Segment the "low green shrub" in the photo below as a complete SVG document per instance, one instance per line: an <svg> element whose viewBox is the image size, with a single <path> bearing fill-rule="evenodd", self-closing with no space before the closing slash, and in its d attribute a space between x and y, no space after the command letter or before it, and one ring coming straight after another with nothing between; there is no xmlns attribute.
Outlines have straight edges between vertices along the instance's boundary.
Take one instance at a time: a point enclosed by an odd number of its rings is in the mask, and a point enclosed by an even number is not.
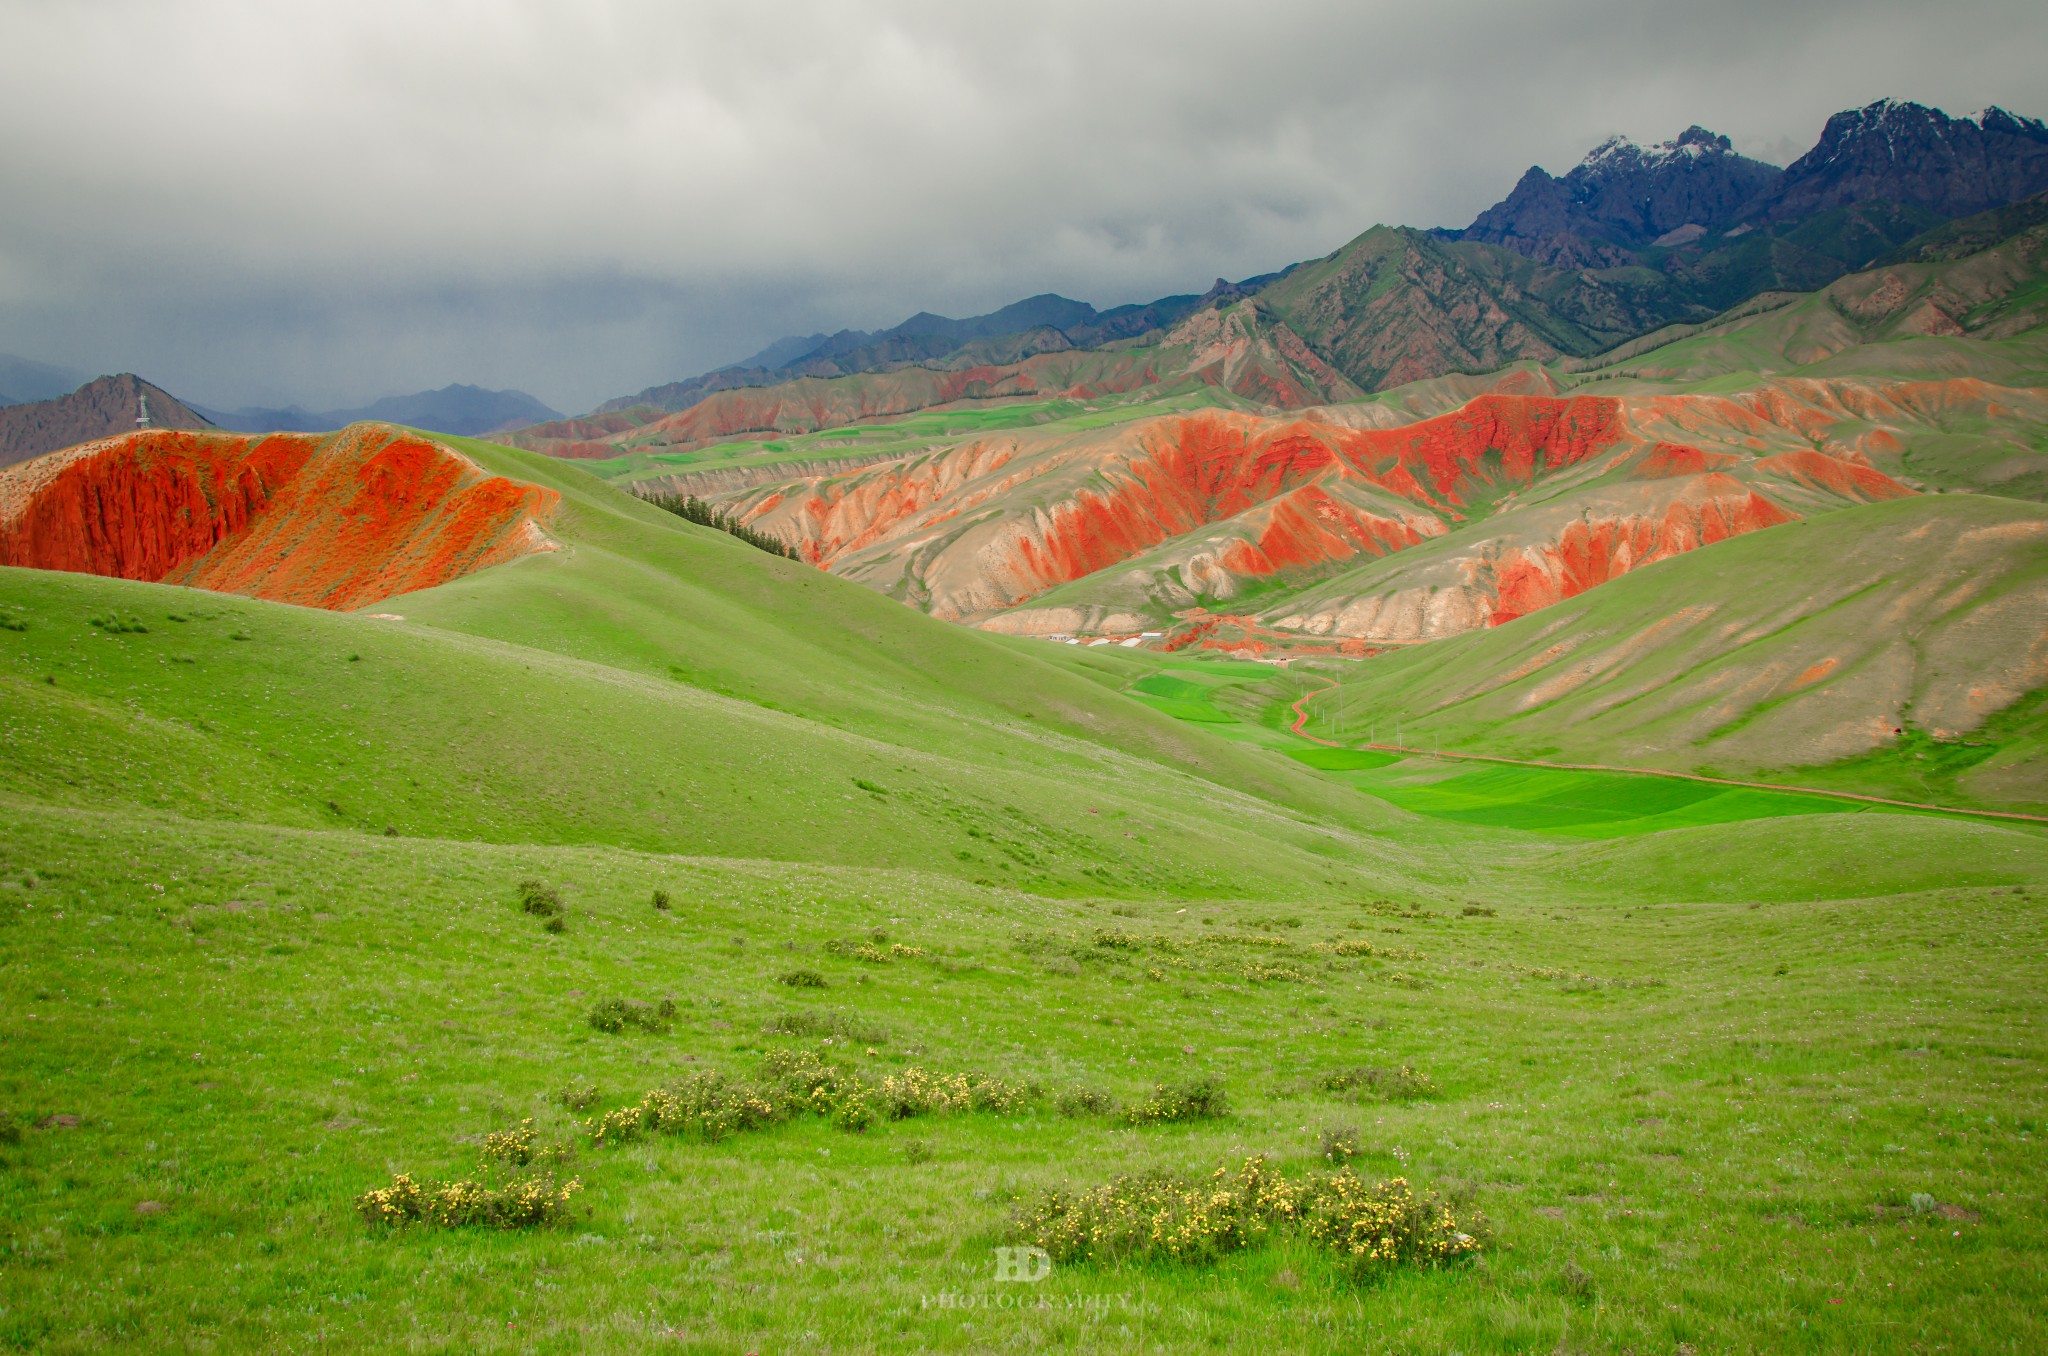
<svg viewBox="0 0 2048 1356"><path fill-rule="evenodd" d="M1418 919L1429 919L1437 916L1415 904L1402 905L1388 899L1381 899L1358 904L1368 912L1379 916Z"/></svg>
<svg viewBox="0 0 2048 1356"><path fill-rule="evenodd" d="M1133 1125L1154 1124L1218 1118L1228 1115L1228 1098L1222 1081L1213 1075L1195 1078L1175 1084L1156 1084L1151 1095L1125 1112L1124 1120Z"/></svg>
<svg viewBox="0 0 2048 1356"><path fill-rule="evenodd" d="M419 1183L408 1174L397 1174L389 1186L370 1190L354 1200L356 1212L366 1223L396 1227L416 1224L437 1227L477 1226L504 1229L536 1228L568 1221L572 1197L583 1188L579 1179L560 1180L555 1171L571 1157L567 1146L541 1143L530 1119L513 1129L484 1136L476 1177Z"/></svg>
<svg viewBox="0 0 2048 1356"><path fill-rule="evenodd" d="M1016 1112L1041 1094L1035 1086L1014 1084L976 1074L932 1074L913 1068L872 1083L850 1068L821 1058L813 1050L774 1050L765 1055L753 1080L740 1080L714 1070L698 1070L676 1083L649 1092L638 1104L609 1112L586 1122L585 1129L598 1145L617 1145L655 1132L712 1140L813 1114L849 1131L863 1131L877 1121L973 1111Z"/></svg>
<svg viewBox="0 0 2048 1356"><path fill-rule="evenodd" d="M869 939L835 939L825 943L825 949L832 954L873 964L887 964L897 959L923 958L926 954L924 948L897 943L890 943L885 934L878 931Z"/></svg>
<svg viewBox="0 0 2048 1356"><path fill-rule="evenodd" d="M1139 1260L1205 1261L1263 1244L1282 1234L1300 1236L1333 1255L1345 1270L1359 1277L1400 1264L1441 1264L1477 1253L1480 1247L1478 1215L1463 1219L1436 1193L1418 1196L1404 1178L1369 1183L1347 1168L1290 1181L1257 1156L1246 1160L1235 1172L1222 1166L1206 1177L1164 1173L1119 1176L1104 1185L1084 1191L1047 1190L1020 1206L1011 1218L1014 1231L1061 1262Z"/></svg>
<svg viewBox="0 0 2048 1356"><path fill-rule="evenodd" d="M1091 1116L1112 1116L1118 1111L1119 1103L1112 1094L1097 1089L1075 1086L1062 1089L1055 1095L1054 1106L1060 1115L1072 1118Z"/></svg>
<svg viewBox="0 0 2048 1356"><path fill-rule="evenodd" d="M1408 1101L1432 1096L1437 1090L1434 1081L1426 1074L1405 1063L1397 1067L1361 1066L1333 1071L1314 1079L1315 1088L1322 1091L1354 1094L1359 1100Z"/></svg>
<svg viewBox="0 0 2048 1356"><path fill-rule="evenodd" d="M529 1117L511 1130L486 1133L480 1154L485 1162L506 1164L516 1167L565 1164L571 1156L568 1146L556 1143L541 1143Z"/></svg>
<svg viewBox="0 0 2048 1356"><path fill-rule="evenodd" d="M892 1120L975 1111L992 1111L1003 1114L1020 1110L1037 1099L1039 1092L1034 1085L1010 1083L1000 1079L969 1073L935 1074L913 1067L883 1077L879 1090L879 1100L883 1113Z"/></svg>
<svg viewBox="0 0 2048 1356"><path fill-rule="evenodd" d="M471 1179L417 1183L407 1174L398 1174L390 1186L365 1193L355 1201L357 1213L367 1223L394 1226L418 1224L442 1227L480 1226L504 1229L534 1228L565 1222L570 1216L570 1200L583 1186L578 1178L560 1182L551 1172L522 1173L502 1182Z"/></svg>
<svg viewBox="0 0 2048 1356"><path fill-rule="evenodd" d="M800 968L783 973L777 977L777 982L791 988L814 988L821 989L827 986L825 978L815 970Z"/></svg>
<svg viewBox="0 0 2048 1356"><path fill-rule="evenodd" d="M110 612L102 615L94 615L88 619L90 625L112 634L146 634L149 628L138 618L132 615L125 615L115 612Z"/></svg>
<svg viewBox="0 0 2048 1356"><path fill-rule="evenodd" d="M1340 1166L1348 1163L1361 1152L1359 1133L1354 1127L1324 1127L1319 1138L1319 1154L1327 1161Z"/></svg>
<svg viewBox="0 0 2048 1356"><path fill-rule="evenodd" d="M665 912L669 911L671 904L670 897L667 891L660 889L656 889L652 891L651 904L655 910Z"/></svg>
<svg viewBox="0 0 2048 1356"><path fill-rule="evenodd" d="M714 1070L694 1072L668 1088L652 1090L636 1105L606 1113L585 1125L595 1144L602 1146L625 1143L649 1133L679 1135L717 1141L743 1130L756 1128L777 1119L774 1106Z"/></svg>
<svg viewBox="0 0 2048 1356"><path fill-rule="evenodd" d="M593 1083L572 1081L563 1086L557 1093L557 1101L565 1108L572 1111L585 1111L595 1105L602 1098L599 1089Z"/></svg>
<svg viewBox="0 0 2048 1356"><path fill-rule="evenodd" d="M529 879L520 881L516 886L522 911L529 914L544 917L560 916L564 910L563 902L557 890L537 880Z"/></svg>
<svg viewBox="0 0 2048 1356"><path fill-rule="evenodd" d="M673 1000L663 999L656 1005L615 998L598 1001L587 1016L588 1023L597 1030L616 1034L633 1027L655 1034L665 1034L672 1029L677 1011Z"/></svg>

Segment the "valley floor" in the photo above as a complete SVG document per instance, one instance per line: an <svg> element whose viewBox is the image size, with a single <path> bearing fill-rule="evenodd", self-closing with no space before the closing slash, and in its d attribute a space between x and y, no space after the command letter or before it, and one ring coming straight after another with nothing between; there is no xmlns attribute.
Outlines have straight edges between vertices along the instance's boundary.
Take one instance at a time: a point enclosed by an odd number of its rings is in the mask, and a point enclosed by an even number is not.
<svg viewBox="0 0 2048 1356"><path fill-rule="evenodd" d="M880 1351L1039 1349L1126 1351L2028 1351L2048 1346L2038 1241L2045 1226L2040 1159L2048 843L2037 831L1899 816L1805 815L1584 843L1425 828L1413 889L1297 903L1043 898L924 874L233 825L9 801L0 833L0 986L8 1013L0 1342L33 1350ZM1354 1130L1360 1171L1451 1191L1491 1222L1484 1251L1469 1264L1347 1281L1322 1255L1285 1243L1199 1264L1062 1265L1036 1284L998 1281L992 1249L1017 1243L1009 1212L1038 1189L1158 1169L1200 1172L1262 1153L1290 1174L1321 1166L1319 1135ZM694 1069L746 1072L768 1051L801 1049L879 1072L959 1070L1139 1097L1155 1082L1213 1073L1231 1099L1223 1119L1139 1127L1032 1106L838 1129L813 1117L711 1143L662 1137L596 1148L579 1123ZM461 1175L483 1135L526 1121L576 1148L574 1222L531 1232L372 1228L350 1203L394 1174ZM1333 1070L1405 1065L1434 1082L1429 1096L1392 1102L1313 1090ZM586 1019L601 999L675 1001L673 1031L604 1033ZM518 909L517 881L552 882L569 906L559 935ZM600 1100L577 1114L559 1094L588 1083ZM777 984L796 968L817 972L823 989Z"/></svg>

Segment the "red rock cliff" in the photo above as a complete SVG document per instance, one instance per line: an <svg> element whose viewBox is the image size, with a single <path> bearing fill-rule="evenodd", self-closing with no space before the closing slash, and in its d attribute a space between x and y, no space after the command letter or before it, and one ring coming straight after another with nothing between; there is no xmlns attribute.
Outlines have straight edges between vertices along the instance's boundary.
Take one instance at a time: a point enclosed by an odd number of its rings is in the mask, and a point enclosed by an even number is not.
<svg viewBox="0 0 2048 1356"><path fill-rule="evenodd" d="M149 430L60 452L0 472L0 564L182 584L341 611L437 584L552 545L540 527L558 500L553 491L492 476L446 447L378 425L357 425L332 435L228 435Z"/></svg>

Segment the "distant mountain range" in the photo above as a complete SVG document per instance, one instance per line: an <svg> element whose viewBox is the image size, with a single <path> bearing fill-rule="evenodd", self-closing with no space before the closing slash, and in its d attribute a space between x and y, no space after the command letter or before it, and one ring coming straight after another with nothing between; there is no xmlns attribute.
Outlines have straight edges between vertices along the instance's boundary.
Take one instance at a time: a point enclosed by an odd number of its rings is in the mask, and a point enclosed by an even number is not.
<svg viewBox="0 0 2048 1356"><path fill-rule="evenodd" d="M1064 396L1084 400L1213 387L1260 405L1289 409L1354 398L1413 381L1493 371L1514 362L1586 359L1673 324L1701 324L1763 293L1815 291L1958 220L2048 192L2048 125L1994 107L1963 119L1912 102L1886 100L1830 117L1813 149L1783 169L1737 154L1728 138L1697 126L1652 147L1613 137L1560 177L1532 166L1505 197L1461 229L1376 226L1327 256L1253 278L1108 310L1049 293L962 320L922 312L888 329L786 337L737 364L607 401L587 416L568 420L527 394L456 385L343 410L188 408L227 429L327 431L370 418L455 434L497 434L505 442L561 455L604 458L632 450L675 452L734 437L805 432L966 400ZM42 395L73 375L19 360L0 360L0 396Z"/></svg>
<svg viewBox="0 0 2048 1356"><path fill-rule="evenodd" d="M851 330L779 339L748 359L702 375L605 402L591 413L601 415L634 409L681 411L716 391L773 384L804 378L830 378L924 364L1014 363L1044 353L1091 347L1166 330L1198 309L1247 296L1282 275L1275 272L1233 284L1219 277L1208 293L1179 295L1099 311L1092 305L1048 292L983 315L956 320L924 311L889 329L871 332Z"/></svg>
<svg viewBox="0 0 2048 1356"><path fill-rule="evenodd" d="M333 431L358 421L371 420L410 426L443 433L468 436L560 418L562 414L519 390L487 390L473 385L453 384L437 390L384 398L361 407L314 412L295 406L280 409L247 407L231 411L202 410L217 426L238 431Z"/></svg>
<svg viewBox="0 0 2048 1356"><path fill-rule="evenodd" d="M0 404L0 466L141 427L198 430L329 432L359 421L374 420L456 435L474 435L561 417L558 413L522 391L493 391L461 384L412 395L388 397L356 409L312 413L299 408L216 411L182 401L132 373L101 377L81 385L61 368L0 355L0 379L10 379L33 398Z"/></svg>
<svg viewBox="0 0 2048 1356"><path fill-rule="evenodd" d="M70 393L88 380L86 374L8 354L0 354L0 407L50 399Z"/></svg>
<svg viewBox="0 0 2048 1356"><path fill-rule="evenodd" d="M1703 322L1761 293L1817 290L1954 220L2048 191L2048 125L1994 107L1968 118L1890 98L1830 117L1813 149L1784 169L1736 154L1729 139L1697 125L1654 147L1613 137L1560 178L1532 166L1507 196L1461 230L1377 226L1328 256L1237 283L1107 311L1049 293L964 321L922 313L888 330L783 338L739 364L606 402L588 417L534 426L506 436L520 445L580 457L697 446L720 437L805 431L961 399L1100 392L1099 371L1139 363L1161 389L1207 383L1268 404L1313 404L1440 376L1483 373L1517 361L1588 357L1670 324ZM973 374L971 383L906 376L848 399L829 384L837 379L917 369ZM1267 383L1202 335L1230 334L1231 353L1263 352L1262 374L1283 354L1290 379ZM1123 363L1048 367L1047 354L1113 352ZM1201 311L1229 311L1227 325L1187 328Z"/></svg>
<svg viewBox="0 0 2048 1356"><path fill-rule="evenodd" d="M1619 136L1603 144L1560 179L1532 166L1510 194L1462 231L1438 233L1447 238L1496 244L1561 268L1642 265L1698 273L1696 260L1673 269L1668 251L1701 250L1850 208L1881 204L1917 232L1937 219L1964 217L2048 189L2048 126L1994 107L1964 119L1916 104L1887 100L1830 117L1815 148L1784 169L1735 154L1728 139L1694 125L1673 141L1645 148Z"/></svg>

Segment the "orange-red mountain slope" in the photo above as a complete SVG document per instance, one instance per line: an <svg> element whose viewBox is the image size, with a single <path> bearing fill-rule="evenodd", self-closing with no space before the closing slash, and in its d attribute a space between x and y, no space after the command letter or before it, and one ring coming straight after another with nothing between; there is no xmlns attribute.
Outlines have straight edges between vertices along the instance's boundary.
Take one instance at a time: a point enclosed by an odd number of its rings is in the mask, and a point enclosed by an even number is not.
<svg viewBox="0 0 2048 1356"><path fill-rule="evenodd" d="M1288 420L1217 411L1147 420L1079 434L1035 430L978 438L900 461L725 496L754 525L798 543L815 562L940 615L1009 631L1118 633L1154 628L1229 600L1264 594L1256 611L1268 624L1307 635L1382 641L1420 640L1500 623L1574 595L1649 562L1810 513L1914 492L1881 466L1920 431L1924 393L1842 383L1793 382L1740 396L1579 397L1485 394L1448 414L1393 427L1349 426L1385 414L1376 407L1342 407ZM1971 417L2042 396L1988 388L1957 393L1949 413Z"/></svg>
<svg viewBox="0 0 2048 1356"><path fill-rule="evenodd" d="M360 607L394 595L435 586L494 564L555 547L542 528L559 498L550 490L493 476L446 447L381 425L360 424L330 435L241 435L148 430L73 448L0 471L0 565L71 571L185 585L340 611Z"/></svg>

